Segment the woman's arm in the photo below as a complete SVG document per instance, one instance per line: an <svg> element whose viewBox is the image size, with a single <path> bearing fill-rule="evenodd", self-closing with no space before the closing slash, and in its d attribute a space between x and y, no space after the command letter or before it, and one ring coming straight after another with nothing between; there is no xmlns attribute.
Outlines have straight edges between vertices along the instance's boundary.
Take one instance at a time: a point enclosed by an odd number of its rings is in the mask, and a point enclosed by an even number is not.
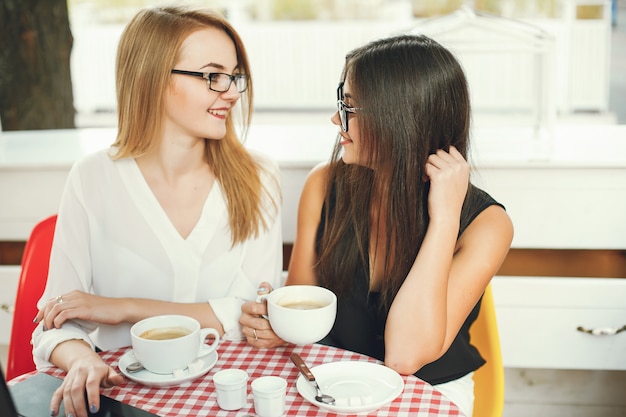
<svg viewBox="0 0 626 417"><path fill-rule="evenodd" d="M286 285L317 285L317 279L314 273L313 266L316 258L315 253L315 237L319 223L324 197L325 168L321 165L314 168L309 174L305 182L299 203L297 225L297 232L291 257ZM268 320L261 317L267 314L267 307L265 303L258 303L254 301L249 301L242 305L242 314L239 320L248 341L252 346L266 348L280 346L286 344L272 330Z"/></svg>
<svg viewBox="0 0 626 417"><path fill-rule="evenodd" d="M429 197L429 213L431 218L424 241L409 273L392 304L385 329L385 364L403 374L412 374L425 365L434 361L446 352L462 325L502 263L509 249L513 234L512 224L506 212L498 206L489 207L476 217L457 241L461 209L466 192L469 174L469 168L462 156L452 147L449 154L442 151L430 158L427 173L431 182Z"/></svg>
<svg viewBox="0 0 626 417"><path fill-rule="evenodd" d="M68 372L61 385L53 394L50 407L52 415L58 415L61 403L63 401L66 415L81 416L88 415L87 408L91 414L97 412L100 407L100 387L109 387L123 382L123 377L101 359L98 354L94 352L90 346L83 341L74 339L63 342L58 345L51 356L51 360L61 368Z"/></svg>
<svg viewBox="0 0 626 417"><path fill-rule="evenodd" d="M81 291L75 290L62 295L62 304L55 298L50 299L39 311L36 317L37 321L42 321L45 330L60 329L64 323L70 320L80 320L95 323L114 325L125 322L132 323L157 314L175 314L191 316L197 319L203 327L214 327L223 334L222 326L208 303L177 303L158 300L135 298L116 298L99 296Z"/></svg>
<svg viewBox="0 0 626 417"><path fill-rule="evenodd" d="M327 164L320 164L313 169L307 177L301 195L298 208L296 236L294 242L288 270L287 285L301 284L317 285L318 281L313 268L317 258L315 247L317 232L320 221L325 194L327 168Z"/></svg>

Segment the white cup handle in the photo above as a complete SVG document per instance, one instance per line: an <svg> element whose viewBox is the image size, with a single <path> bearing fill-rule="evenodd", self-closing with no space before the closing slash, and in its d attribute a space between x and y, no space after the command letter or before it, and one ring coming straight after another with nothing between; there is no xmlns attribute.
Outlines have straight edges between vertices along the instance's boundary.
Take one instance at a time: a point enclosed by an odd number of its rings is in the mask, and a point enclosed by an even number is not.
<svg viewBox="0 0 626 417"><path fill-rule="evenodd" d="M271 293L265 293L267 294L262 294L257 296L256 301L258 303L260 303L264 301L264 300L266 301L270 294ZM270 320L269 319L268 315L264 314L266 315L262 315L262 317L268 320Z"/></svg>
<svg viewBox="0 0 626 417"><path fill-rule="evenodd" d="M206 356L211 353L215 351L219 343L220 339L219 333L216 329L212 328L204 328L200 330L200 334L202 343L199 350L198 357L199 358ZM214 341L210 344L205 342L206 337L210 335L214 335Z"/></svg>

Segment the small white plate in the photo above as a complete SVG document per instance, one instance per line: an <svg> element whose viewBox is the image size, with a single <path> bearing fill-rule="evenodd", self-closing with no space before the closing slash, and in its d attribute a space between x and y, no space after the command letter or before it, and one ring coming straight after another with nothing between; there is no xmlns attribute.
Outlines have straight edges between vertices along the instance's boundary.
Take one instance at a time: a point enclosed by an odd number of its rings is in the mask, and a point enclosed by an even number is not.
<svg viewBox="0 0 626 417"><path fill-rule="evenodd" d="M176 376L173 374L156 374L144 369L140 371L132 373L126 371L126 367L130 364L137 361L134 352L130 348L119 360L118 367L123 374L128 378L134 381L148 386L163 387L178 385L191 381L205 374L213 368L218 358L217 352L213 352L202 358L202 364L198 369L191 372L187 369L183 370L181 375Z"/></svg>
<svg viewBox="0 0 626 417"><path fill-rule="evenodd" d="M335 405L325 404L315 401L316 391L313 385L300 374L296 383L297 391L311 404L338 414L350 414L371 412L393 401L404 390L404 382L401 376L393 370L383 365L371 362L345 361L324 364L311 369L323 393L331 395L335 398Z"/></svg>

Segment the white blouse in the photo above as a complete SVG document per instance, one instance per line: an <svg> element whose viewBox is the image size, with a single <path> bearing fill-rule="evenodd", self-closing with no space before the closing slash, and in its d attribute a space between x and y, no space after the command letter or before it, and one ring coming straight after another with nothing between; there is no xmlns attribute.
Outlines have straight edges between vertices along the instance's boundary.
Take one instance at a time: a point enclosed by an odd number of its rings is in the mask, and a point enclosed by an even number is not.
<svg viewBox="0 0 626 417"><path fill-rule="evenodd" d="M268 201L264 201L265 217L271 228L232 248L226 201L219 183L215 182L207 198L198 223L186 240L179 234L147 184L134 158L113 161L105 149L77 161L70 172L60 206L51 256L47 286L38 304L41 309L49 299L76 290L108 297L129 297L155 299L182 303L209 302L225 330L224 339L238 339L243 337L238 321L243 303L255 298L260 282L267 281L275 288L284 284L281 279L282 261L281 202L278 165L266 157L254 151L253 156L269 173L262 176L263 185L270 190L277 206L274 210ZM130 345L130 322L111 326L74 319L60 328L44 331L40 324L33 333L34 357L38 367L47 366L50 354L59 343L72 339L81 339L104 350Z"/></svg>

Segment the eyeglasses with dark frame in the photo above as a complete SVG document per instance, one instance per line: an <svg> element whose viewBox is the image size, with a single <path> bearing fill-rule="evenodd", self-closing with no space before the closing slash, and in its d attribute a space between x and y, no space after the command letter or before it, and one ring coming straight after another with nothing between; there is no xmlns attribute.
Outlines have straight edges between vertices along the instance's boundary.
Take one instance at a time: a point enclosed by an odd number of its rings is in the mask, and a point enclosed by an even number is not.
<svg viewBox="0 0 626 417"><path fill-rule="evenodd" d="M337 91L337 107L343 133L344 132L348 132L348 120L349 114L356 114L358 110L362 110L361 108L353 107L349 107L343 100L343 90L344 82L340 82L338 86Z"/></svg>
<svg viewBox="0 0 626 417"><path fill-rule="evenodd" d="M210 73L190 71L176 69L172 69L171 74L179 74L192 76L202 78L207 80L207 85L208 89L217 92L227 92L234 81L237 91L240 93L244 92L248 86L248 76L245 74L234 74L234 75L223 73L214 72Z"/></svg>

